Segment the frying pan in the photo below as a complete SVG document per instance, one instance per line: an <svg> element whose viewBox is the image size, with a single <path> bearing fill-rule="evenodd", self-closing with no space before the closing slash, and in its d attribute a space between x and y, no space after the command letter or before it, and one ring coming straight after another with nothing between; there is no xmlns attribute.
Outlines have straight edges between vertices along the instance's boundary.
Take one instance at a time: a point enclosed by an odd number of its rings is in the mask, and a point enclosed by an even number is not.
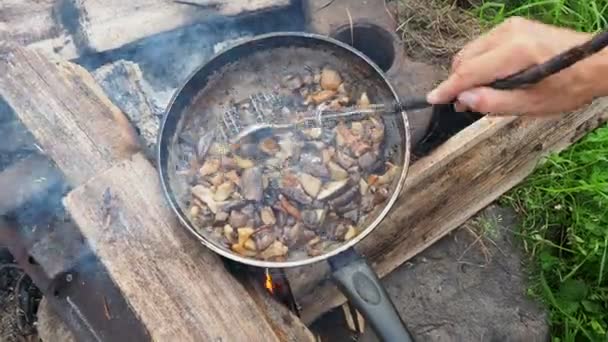
<svg viewBox="0 0 608 342"><path fill-rule="evenodd" d="M397 163L402 166L400 174L391 185L390 195L378 212L368 221L357 236L339 247L317 256L279 262L246 258L224 247L196 229L179 203L188 192L178 178L176 170L180 168L179 145L180 135L188 124L194 123L206 128L215 126L214 117L220 116L225 101L238 95L245 96L266 86L272 77L285 71L308 63L320 66L330 63L345 77L350 77L363 84L372 97L384 102L399 101L397 95L379 67L363 54L348 45L329 37L299 32L283 32L262 35L245 41L220 53L195 71L191 75L172 98L162 121L158 144L158 166L163 190L170 205L184 227L206 247L226 258L255 267L274 268L299 267L327 259L332 269L332 277L340 289L370 323L379 338L385 341L411 341L410 334L377 276L366 261L352 248L377 227L396 201L405 181L410 159L410 129L407 116L405 112L384 119L385 129L385 151L392 151Z"/></svg>

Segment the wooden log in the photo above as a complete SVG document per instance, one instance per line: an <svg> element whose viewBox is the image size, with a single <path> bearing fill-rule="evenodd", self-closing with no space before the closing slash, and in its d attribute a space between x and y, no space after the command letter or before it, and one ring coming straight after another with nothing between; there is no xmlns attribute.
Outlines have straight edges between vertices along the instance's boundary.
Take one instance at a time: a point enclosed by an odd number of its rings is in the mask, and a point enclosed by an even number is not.
<svg viewBox="0 0 608 342"><path fill-rule="evenodd" d="M89 243L123 293L129 305L147 328L153 340L200 341L230 340L239 341L279 341L264 315L242 285L235 281L226 271L219 258L191 238L177 222L162 195L156 170L143 155L137 154L129 160L124 161L71 192L65 199L65 206Z"/></svg>
<svg viewBox="0 0 608 342"><path fill-rule="evenodd" d="M412 165L404 189L394 207L379 227L356 248L366 256L378 274L384 276L437 241L516 185L532 172L545 155L559 151L573 143L590 131L608 120L608 99L599 99L586 109L568 114L557 120L536 120L514 117L485 117L459 133L430 154ZM299 303L302 307L302 318L305 323L311 322L322 314L342 304L346 300L329 280L327 271L318 272L291 270L289 276L293 287L301 290L297 294ZM317 265L316 269L322 269L325 265ZM302 289L315 289L308 292Z"/></svg>
<svg viewBox="0 0 608 342"><path fill-rule="evenodd" d="M163 32L211 19L215 16L232 16L280 6L285 6L289 4L289 0L248 0L232 1L198 0L169 1L165 0L133 0L129 1L115 0L84 0L79 7L79 13L84 14L81 32L89 47L94 51L104 51L117 48L131 42Z"/></svg>
<svg viewBox="0 0 608 342"><path fill-rule="evenodd" d="M158 177L152 165L140 155L113 168L119 161L132 155L137 149L133 132L127 119L109 100L85 70L68 62L51 63L39 53L25 48L5 45L0 47L0 93L20 120L27 126L42 147L63 172L69 182L76 187L93 178L88 185L78 188L66 200L67 208L121 291L155 338L162 340L215 340L218 336L226 340L257 340L272 341L281 340L276 336L297 336L304 325L267 321L273 318L266 316L244 289L225 269L219 258L194 241L177 222L164 201L158 182ZM98 218L108 186L122 203L117 220L88 222ZM92 177L105 170L110 170L97 178Z"/></svg>
<svg viewBox="0 0 608 342"><path fill-rule="evenodd" d="M45 0L33 1L11 0L0 0L0 41L12 41L23 46L30 45L34 47L39 48L49 53L58 53L67 58L73 58L78 56L78 51L71 34L68 30L69 24L67 27L62 23L67 20L71 14L67 5L71 1L57 0ZM64 16L59 15L63 12Z"/></svg>
<svg viewBox="0 0 608 342"><path fill-rule="evenodd" d="M79 66L68 62L52 62L39 53L20 47L9 44L0 45L0 90L0 94L33 135L46 152L64 173L71 184L80 184L89 179L99 172L108 169L113 161L118 160L130 155L139 148L136 134L125 115L105 95L100 87L86 70Z"/></svg>
<svg viewBox="0 0 608 342"><path fill-rule="evenodd" d="M89 52L101 52L115 49L147 37L206 21L219 16L233 17L290 5L290 0L167 0L133 0L129 1L113 0L48 0L36 1L0 0L0 41L12 40L22 45L33 46L47 53L59 54L62 58L72 59Z"/></svg>

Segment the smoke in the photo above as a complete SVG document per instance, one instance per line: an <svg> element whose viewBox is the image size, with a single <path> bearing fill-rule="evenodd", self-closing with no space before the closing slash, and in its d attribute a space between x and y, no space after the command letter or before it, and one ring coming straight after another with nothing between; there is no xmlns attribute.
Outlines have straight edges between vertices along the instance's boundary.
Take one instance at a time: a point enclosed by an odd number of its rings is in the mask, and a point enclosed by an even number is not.
<svg viewBox="0 0 608 342"><path fill-rule="evenodd" d="M241 17L208 17L205 22L146 38L115 50L97 54L87 54L74 61L90 71L107 94L109 98L127 114L149 149L153 150L158 130L158 124L172 95L193 71L201 66L215 54L241 39L276 31L304 31L305 19L300 1L294 1L292 6L264 13L251 14ZM82 237L62 205L62 198L69 192L70 186L50 160L40 179L52 183L42 192L9 213L0 212L0 215L6 215L20 226L22 235L30 240L37 240L46 234L54 234L45 241L47 250L36 254L36 262L44 267L57 258L77 258L90 252L90 247L82 241ZM6 103L0 97L0 172L27 158L44 153L33 137L19 121ZM59 15L67 22L75 16L70 6L58 6ZM77 272L91 272L94 268L91 263L85 262ZM23 192L30 184L21 184L15 192ZM60 252L72 247L68 255ZM49 260L39 260L46 256Z"/></svg>

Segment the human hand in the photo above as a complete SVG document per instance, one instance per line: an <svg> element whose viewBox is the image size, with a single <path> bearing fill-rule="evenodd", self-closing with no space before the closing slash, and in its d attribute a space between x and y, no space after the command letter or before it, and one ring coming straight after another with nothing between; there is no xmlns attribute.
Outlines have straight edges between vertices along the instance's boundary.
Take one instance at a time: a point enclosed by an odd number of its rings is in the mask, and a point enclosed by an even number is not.
<svg viewBox="0 0 608 342"><path fill-rule="evenodd" d="M603 80L608 74L608 59L604 51L588 58L528 88L507 91L488 88L483 86L521 71L534 65L543 63L556 55L561 53L592 38L590 34L580 33L520 18L512 18L464 47L453 60L451 76L427 96L427 101L433 104L448 103L457 98L456 110L470 109L482 113L532 115L550 115L571 111L591 102L594 98L608 93L608 80Z"/></svg>

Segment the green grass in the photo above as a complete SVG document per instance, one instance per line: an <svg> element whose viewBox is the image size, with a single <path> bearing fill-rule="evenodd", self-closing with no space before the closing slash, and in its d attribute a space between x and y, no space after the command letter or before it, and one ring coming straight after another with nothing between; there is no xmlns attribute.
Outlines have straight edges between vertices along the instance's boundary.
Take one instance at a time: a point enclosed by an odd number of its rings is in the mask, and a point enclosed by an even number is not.
<svg viewBox="0 0 608 342"><path fill-rule="evenodd" d="M495 25L512 16L521 16L541 21L546 23L574 29L579 31L590 32L595 32L608 27L608 0L514 0L496 1L482 0L480 5L475 9L476 13L483 22L490 25Z"/></svg>
<svg viewBox="0 0 608 342"><path fill-rule="evenodd" d="M503 198L502 202L512 206L523 216L520 234L529 258L528 266L531 276L530 294L545 303L549 311L552 341L608 341L608 125L589 134L578 143L559 154L553 155L526 180ZM564 27L586 32L594 32L608 28L608 0L522 0L492 1L482 0L481 4L474 10L483 23L491 26L496 25L511 16L521 16Z"/></svg>
<svg viewBox="0 0 608 342"><path fill-rule="evenodd" d="M530 294L542 300L549 307L553 341L605 341L608 329L608 127L602 127L589 134L578 143L561 153L549 157L544 165L540 167L523 183L503 198L503 202L513 206L523 217L521 233L526 251L531 258L532 283Z"/></svg>

